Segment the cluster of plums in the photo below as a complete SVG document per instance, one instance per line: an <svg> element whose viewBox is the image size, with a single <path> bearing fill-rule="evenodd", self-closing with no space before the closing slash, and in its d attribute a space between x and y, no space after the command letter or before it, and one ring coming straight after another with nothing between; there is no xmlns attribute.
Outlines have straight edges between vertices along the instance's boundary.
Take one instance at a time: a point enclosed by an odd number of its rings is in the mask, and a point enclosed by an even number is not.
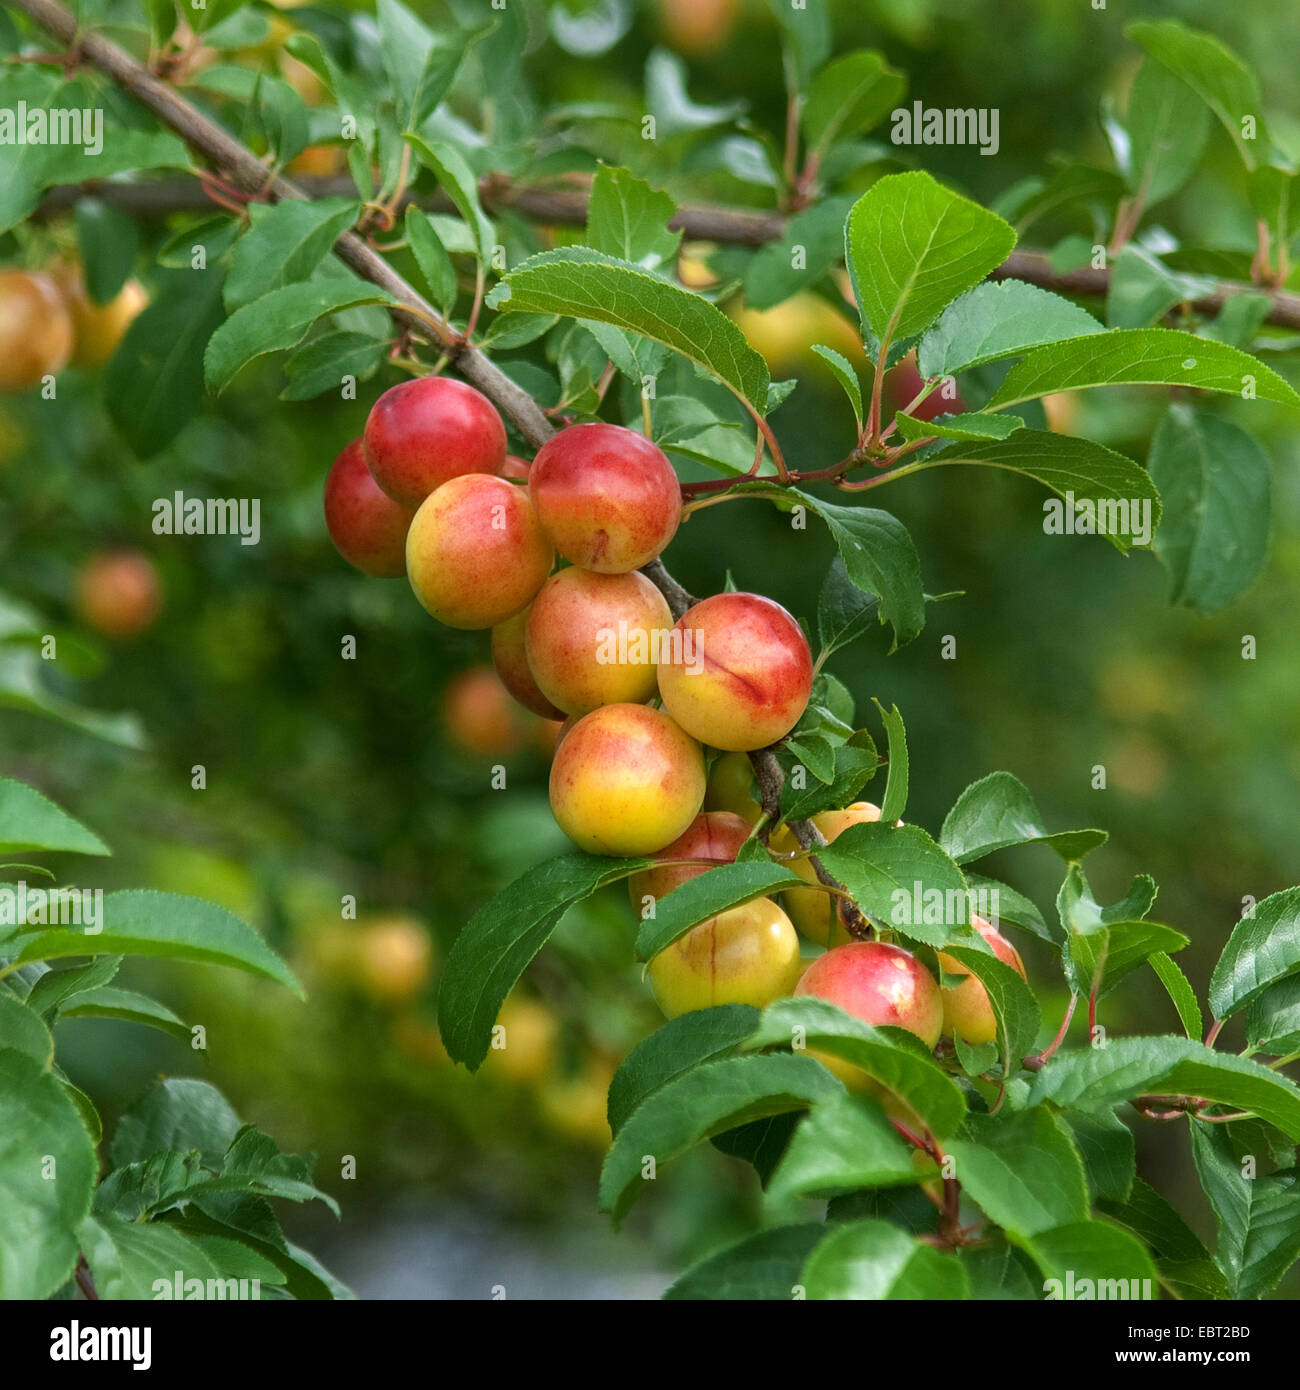
<svg viewBox="0 0 1300 1390"><path fill-rule="evenodd" d="M735 858L758 816L745 752L772 746L798 724L812 694L813 662L802 628L784 608L758 593L724 592L695 603L675 621L662 591L642 571L671 542L682 517L680 482L665 454L638 431L605 423L569 425L545 443L531 463L508 454L504 423L488 398L454 378L425 377L398 384L377 399L362 434L338 455L324 488L329 533L344 559L371 576L405 577L430 615L456 629L491 629L492 660L504 686L528 711L562 721L550 773L550 801L557 822L579 847L594 854L654 857L656 865L629 880L633 902L644 917L679 883ZM723 1003L765 1004L793 992L819 994L871 1023L903 1026L935 1045L945 1020L974 1043L993 1036L992 1012L978 979L944 990L920 961L896 945L849 941L824 889L813 886L736 906L693 928L649 963L654 996L669 1017ZM865 802L815 818L826 839L880 812ZM800 847L786 826L770 837L774 853L797 856ZM980 927L1002 958L1019 967L1019 957L991 926ZM830 949L805 970L799 934ZM805 857L789 861L812 886L818 879ZM945 974L965 974L955 961L940 961Z"/></svg>

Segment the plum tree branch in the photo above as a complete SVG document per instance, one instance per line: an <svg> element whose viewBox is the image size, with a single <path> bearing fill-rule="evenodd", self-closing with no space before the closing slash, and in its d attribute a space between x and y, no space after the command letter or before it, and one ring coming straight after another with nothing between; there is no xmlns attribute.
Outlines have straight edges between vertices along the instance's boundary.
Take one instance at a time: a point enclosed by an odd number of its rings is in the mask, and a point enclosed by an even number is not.
<svg viewBox="0 0 1300 1390"><path fill-rule="evenodd" d="M126 51L94 31L80 29L76 17L55 0L9 0L38 25L102 71L178 134L194 152L212 164L235 191L273 201L308 197L308 189L275 173L253 152L190 103ZM454 329L432 305L355 232L346 232L336 240L333 252L363 278L389 292L397 302L390 311L395 320L425 337L432 331L439 348L467 380L489 397L535 450L556 432L535 400ZM695 601L656 558L643 570L664 594L676 620ZM772 749L762 749L749 754L761 782L783 777ZM825 843L813 824L797 820L789 825L802 848L811 849ZM841 910L849 930L855 935L870 935L870 928L854 904L847 900ZM811 861L821 882L843 894L845 890L812 855ZM570 207L574 216L577 206L563 202L550 208L558 219L560 207ZM582 217L585 221L586 194L580 192Z"/></svg>
<svg viewBox="0 0 1300 1390"><path fill-rule="evenodd" d="M211 204L201 185L192 179L171 177L136 183L91 181L52 189L37 211L44 218L70 208L81 198L91 195L139 217L163 217L179 211L207 209ZM670 226L683 232L688 240L757 247L780 239L788 219L781 213L711 204L685 204L680 207ZM542 225L585 226L589 197L585 187L522 185L498 175L489 175L480 183L480 198L489 212L511 209ZM1086 267L1064 272L1054 270L1045 252L1027 248L1013 251L989 278L995 280L1019 280L1057 293L1086 298L1105 298L1109 291L1111 270ZM1232 297L1244 293L1266 293L1272 304L1265 322L1280 327L1300 330L1300 295L1240 281L1222 281L1207 295L1190 303L1197 312L1215 316ZM356 189L349 177L298 179L299 197L355 196ZM398 209L413 201L429 211L455 215L456 208L443 192L425 196L405 195ZM31 13L28 0L11 1Z"/></svg>

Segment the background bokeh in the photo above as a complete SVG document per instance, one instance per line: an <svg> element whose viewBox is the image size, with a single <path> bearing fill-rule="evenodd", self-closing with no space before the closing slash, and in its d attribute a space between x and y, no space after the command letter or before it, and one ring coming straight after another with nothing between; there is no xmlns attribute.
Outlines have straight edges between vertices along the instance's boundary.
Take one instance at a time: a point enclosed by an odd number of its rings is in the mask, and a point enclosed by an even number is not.
<svg viewBox="0 0 1300 1390"><path fill-rule="evenodd" d="M65 1020L59 1039L71 1077L116 1113L159 1072L207 1076L285 1147L318 1153L320 1182L344 1202L344 1222L293 1211L289 1228L365 1295L563 1296L655 1295L682 1264L745 1228L762 1201L749 1169L710 1151L677 1165L617 1236L595 1209L604 1087L617 1060L660 1021L632 959L630 910L614 890L572 913L521 989L522 1025L538 1030L537 1066L518 1075L492 1060L477 1078L446 1062L433 1023L434 980L399 999L370 984L357 956L375 919L408 918L430 934L435 966L470 912L524 868L564 847L545 804L546 744L537 726L487 730L492 752L467 748L444 717L448 683L487 659L487 637L437 628L398 581L366 580L339 560L326 537L319 500L323 475L391 377L372 377L355 402L280 403L280 367L250 369L161 455L141 464L111 430L98 376L65 372L56 403L25 397L0 401L0 590L61 636L68 659L42 665L23 644L0 645L0 772L38 785L113 844L115 859L93 871L96 886L152 886L216 899L254 923L304 976L309 1003L227 971L135 966L132 973L209 1034L206 1056L128 1025ZM1293 419L1252 405L1248 422L1274 459L1274 522L1268 567L1242 601L1211 619L1168 605L1168 578L1150 553L1122 557L1101 540L1044 535L1036 486L986 469L925 474L877 494L913 530L929 593L962 593L933 607L921 638L891 656L883 631L831 659L867 719L872 697L898 705L907 723L913 777L909 818L935 831L963 786L1005 768L1031 787L1050 826L1102 825L1112 838L1088 863L1099 898L1115 899L1139 871L1161 884L1155 916L1193 938L1182 963L1200 990L1243 903L1299 881L1300 671L1300 446ZM1121 35L1126 18L1176 16L1217 33L1255 64L1283 123L1300 45L1300 10L1262 0L1133 3L1102 12L1049 0L845 0L833 6L837 50L873 44L910 75L909 101L1001 109L1001 148L902 151L988 202L1060 154L1107 163L1098 103L1130 79L1139 54ZM711 42L643 0L623 38L595 57L567 53L542 31L522 63L535 98L641 111L645 58L655 43L684 53L696 101L745 101L754 127L779 132L785 112L775 26L758 0L736 0ZM726 572L810 619L831 545L758 502L705 509L684 526L667 560L694 593L720 589ZM136 641L108 642L84 629L72 603L78 570L93 553L123 546L148 553L166 596L160 620ZM1185 247L1213 246L1244 267L1254 246L1236 159L1216 126L1202 171L1157 219ZM692 145L649 145L629 117L580 121L582 144L689 199L765 205L769 194L690 157ZM789 322L772 324L783 374L805 379L773 421L796 468L834 462L848 445L852 419ZM151 534L152 502L180 488L187 496L260 498L262 540ZM1071 401L1068 428L1143 459L1167 395L1134 389ZM1139 1134L1145 1175L1209 1229L1180 1124ZM1149 975L1136 975L1105 1003L1110 1031L1174 1027L1174 1014ZM1050 851L1022 850L989 867L1050 909L1061 871ZM1042 247L1092 226L1078 211L1035 224L1027 242ZM1033 978L1057 976L1050 951L1021 941ZM694 250L723 276L751 252ZM1296 355L1280 337L1267 360L1297 381ZM131 716L88 731L76 708ZM149 284L148 253L169 231L147 225L140 274ZM886 149L854 187L896 166ZM413 2L432 24L448 11L428 0ZM361 921L341 920L343 896L355 897ZM1064 990L1048 991L1046 1015L1058 1018ZM356 1180L340 1179L342 1156L356 1155ZM30 713L33 693L65 719ZM491 788L493 765L507 767L506 789Z"/></svg>

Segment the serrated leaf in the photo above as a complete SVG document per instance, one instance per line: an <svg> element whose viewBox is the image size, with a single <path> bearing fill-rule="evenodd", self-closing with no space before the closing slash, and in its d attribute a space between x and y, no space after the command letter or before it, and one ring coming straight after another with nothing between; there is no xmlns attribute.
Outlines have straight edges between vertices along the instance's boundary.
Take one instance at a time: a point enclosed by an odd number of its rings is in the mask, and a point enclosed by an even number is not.
<svg viewBox="0 0 1300 1390"><path fill-rule="evenodd" d="M1140 1178L1135 1178L1128 1199L1121 1201L1102 1200L1101 1208L1109 1217L1130 1231L1152 1250L1162 1282L1191 1297L1223 1298L1227 1296L1227 1284L1205 1247L1168 1202Z"/></svg>
<svg viewBox="0 0 1300 1390"><path fill-rule="evenodd" d="M676 254L682 235L680 230L670 231L669 224L677 213L677 204L671 196L632 174L628 169L601 165L592 181L587 220L587 244L595 250L620 260L651 269L668 261Z"/></svg>
<svg viewBox="0 0 1300 1390"><path fill-rule="evenodd" d="M437 234L427 214L415 203L407 208L404 222L406 237L429 291L431 303L445 315L449 315L455 304L458 291L457 275L449 254Z"/></svg>
<svg viewBox="0 0 1300 1390"><path fill-rule="evenodd" d="M860 431L862 427L864 418L864 406L860 379L848 359L832 348L819 344L812 347L811 351L826 362L847 396L852 407Z"/></svg>
<svg viewBox="0 0 1300 1390"><path fill-rule="evenodd" d="M1107 323L1111 329L1137 329L1155 324L1178 305L1192 303L1211 295L1218 286L1210 277L1190 275L1173 270L1144 248L1131 243L1124 247L1113 263L1107 298Z"/></svg>
<svg viewBox="0 0 1300 1390"><path fill-rule="evenodd" d="M1283 378L1252 356L1226 344L1173 329L1147 328L1116 330L1063 340L1034 350L1012 368L986 408L997 409L1056 392L1124 384L1182 386L1241 395L1251 385L1257 397L1299 407L1300 396Z"/></svg>
<svg viewBox="0 0 1300 1390"><path fill-rule="evenodd" d="M828 846L816 852L822 864L843 884L864 913L913 939L942 947L951 939L954 927L967 923L970 899L961 870L922 828L914 825L896 826L882 817L880 821L849 826ZM929 901L945 905L938 921L927 908Z"/></svg>
<svg viewBox="0 0 1300 1390"><path fill-rule="evenodd" d="M1131 1192L1136 1172L1135 1140L1132 1131L1115 1115L1108 1111L1088 1112L1076 1110L1060 1117L1071 1135L1084 1165L1090 1197L1094 1203L1101 1200L1126 1201Z"/></svg>
<svg viewBox="0 0 1300 1390"><path fill-rule="evenodd" d="M1216 1019L1225 1019L1251 1004L1272 983L1300 971L1300 886L1271 895L1256 905L1252 916L1238 921L1212 973L1208 995L1211 1012Z"/></svg>
<svg viewBox="0 0 1300 1390"><path fill-rule="evenodd" d="M1178 190L1188 180L1200 161L1208 135L1210 120L1206 106L1185 83L1155 61L1145 61L1139 69L1130 91L1125 125L1131 138L1129 185L1134 193L1140 191L1148 208Z"/></svg>
<svg viewBox="0 0 1300 1390"><path fill-rule="evenodd" d="M833 769L829 782L811 785L803 792L791 792L783 803L783 818L787 821L808 819L821 811L842 808L857 800L861 791L875 777L879 760L875 751L846 744L834 748Z"/></svg>
<svg viewBox="0 0 1300 1390"><path fill-rule="evenodd" d="M1161 494L1164 510L1154 549L1172 578L1172 601L1204 613L1220 611L1238 598L1261 573L1267 553L1271 504L1271 462L1258 441L1230 421L1175 402L1164 416L1153 437L1148 469Z"/></svg>
<svg viewBox="0 0 1300 1390"><path fill-rule="evenodd" d="M19 999L6 989L0 989L0 1050L13 1049L35 1062L44 1073L53 1063L54 1042L48 1027L37 1009Z"/></svg>
<svg viewBox="0 0 1300 1390"><path fill-rule="evenodd" d="M901 1139L878 1104L869 1098L842 1093L817 1101L798 1125L782 1160L766 1187L769 1198L775 1200L788 1196L826 1197L864 1188L912 1184L921 1180L926 1174L913 1163L913 1149Z"/></svg>
<svg viewBox="0 0 1300 1390"><path fill-rule="evenodd" d="M934 420L919 420L901 411L894 416L894 422L905 439L909 441L934 437L963 441L1004 440L1014 432L1025 427L1025 421L1020 417L1009 414L989 414L972 412L940 417Z"/></svg>
<svg viewBox="0 0 1300 1390"><path fill-rule="evenodd" d="M642 920L637 931L636 954L637 960L648 961L694 926L728 909L784 888L803 886L803 880L788 867L769 861L725 864L691 878L658 900L654 917Z"/></svg>
<svg viewBox="0 0 1300 1390"><path fill-rule="evenodd" d="M200 1245L163 1222L140 1223L122 1220L108 1214L89 1217L82 1223L79 1238L100 1299L151 1300L156 1297L155 1283L162 1280L172 1290L177 1271L184 1280L195 1279L205 1282L222 1278L220 1269Z"/></svg>
<svg viewBox="0 0 1300 1390"><path fill-rule="evenodd" d="M989 952L976 947L955 944L955 939L945 946L945 956L950 956L962 965L981 982L994 1013L997 1028L996 1041L1005 1079L1013 1076L1020 1070L1020 1060L1032 1047L1041 1024L1041 1008L1021 974Z"/></svg>
<svg viewBox="0 0 1300 1390"><path fill-rule="evenodd" d="M1042 824L1042 817L1029 792L1018 779L1006 772L996 772L965 788L946 818L940 836L940 844L959 865L982 858L999 849L1022 844L1045 843L1069 862L1076 861L1108 839L1105 830L1083 830L1048 833Z"/></svg>
<svg viewBox="0 0 1300 1390"><path fill-rule="evenodd" d="M12 779L0 778L0 853L15 853L33 851L56 851L107 856L111 852L96 835L35 789Z"/></svg>
<svg viewBox="0 0 1300 1390"><path fill-rule="evenodd" d="M860 1221L834 1228L810 1254L802 1275L808 1299L895 1300L953 1300L969 1298L969 1284L964 1267L953 1257L918 1241L884 1221Z"/></svg>
<svg viewBox="0 0 1300 1390"><path fill-rule="evenodd" d="M841 1084L816 1062L806 1057L777 1054L728 1058L697 1066L652 1093L625 1122L603 1164L600 1182L600 1207L619 1222L645 1185L645 1158L653 1157L657 1170L703 1140L758 1118L805 1108L817 1099L841 1089Z"/></svg>
<svg viewBox="0 0 1300 1390"><path fill-rule="evenodd" d="M285 361L284 372L290 383L280 394L279 399L287 401L308 400L330 391L342 392L347 377L365 380L375 372L384 361L388 346L387 342L364 333L342 331L325 334L300 348Z"/></svg>
<svg viewBox="0 0 1300 1390"><path fill-rule="evenodd" d="M910 467L915 471L953 464L997 467L1022 474L1043 484L1062 500L1044 502L1044 530L1050 534L1102 534L1123 554L1131 544L1150 544L1161 515L1159 494L1148 473L1132 460L1092 441L1046 431L1020 428L1004 440L954 444Z"/></svg>
<svg viewBox="0 0 1300 1390"><path fill-rule="evenodd" d="M320 318L349 309L372 304L391 306L398 302L387 292L351 278L295 284L283 287L241 307L211 336L204 354L205 376L210 389L221 393L247 364L268 353L296 346Z"/></svg>
<svg viewBox="0 0 1300 1390"><path fill-rule="evenodd" d="M1199 1004L1192 986L1178 965L1164 952L1156 952L1149 957L1148 961L1168 993L1175 1006L1187 1036L1192 1039L1200 1039L1204 1031L1204 1024Z"/></svg>
<svg viewBox="0 0 1300 1390"><path fill-rule="evenodd" d="M465 924L451 949L442 973L438 1005L438 1021L442 1038L452 1058L476 1070L487 1055L495 1021L505 999L534 955L548 940L564 912L605 885L651 864L647 859L622 860L576 853L545 862L525 873L484 906Z"/></svg>
<svg viewBox="0 0 1300 1390"><path fill-rule="evenodd" d="M1019 280L981 283L951 303L918 344L918 369L924 379L947 376L1055 341L1105 332L1103 326L1084 310L1060 296Z"/></svg>
<svg viewBox="0 0 1300 1390"><path fill-rule="evenodd" d="M879 599L866 593L850 580L843 557L837 553L823 583L818 597L817 625L820 647L819 660L823 660L835 651L847 645L866 632L878 621Z"/></svg>
<svg viewBox="0 0 1300 1390"><path fill-rule="evenodd" d="M965 876L969 888L979 901L991 904L988 912L980 912L995 926L1005 923L1027 930L1045 941L1056 943L1059 935L1051 931L1036 904L1006 883L966 871Z"/></svg>
<svg viewBox="0 0 1300 1390"><path fill-rule="evenodd" d="M663 1295L664 1300L786 1300L794 1297L800 1284L803 1265L809 1253L825 1234L826 1226L820 1222L758 1232L701 1261L678 1278Z"/></svg>
<svg viewBox="0 0 1300 1390"><path fill-rule="evenodd" d="M98 932L62 928L20 934L19 962L101 954L141 955L229 966L278 982L304 998L303 989L289 968L252 928L219 905L180 895L143 890L129 890L108 894L103 901L103 915Z"/></svg>
<svg viewBox="0 0 1300 1390"><path fill-rule="evenodd" d="M748 263L744 273L744 298L747 308L760 311L773 308L801 291L809 288L840 264L844 251L844 223L853 202L852 197L828 197L789 217L777 239L758 249Z"/></svg>
<svg viewBox="0 0 1300 1390"><path fill-rule="evenodd" d="M47 1298L72 1275L78 1252L77 1230L88 1211L98 1166L91 1137L61 1082L34 1059L13 1048L0 1049L0 1296L6 1300ZM53 1159L56 1180L49 1180L48 1159Z"/></svg>
<svg viewBox="0 0 1300 1390"><path fill-rule="evenodd" d="M44 1017L51 1018L64 1009L68 1001L80 994L107 984L115 977L122 962L122 956L100 956L84 965L50 969L36 981L27 997L27 1004Z"/></svg>
<svg viewBox="0 0 1300 1390"><path fill-rule="evenodd" d="M1195 1097L1254 1113L1300 1142L1300 1086L1260 1065L1240 1057L1218 1053L1193 1040L1164 1036L1112 1039L1103 1047L1057 1053L1038 1074L1029 1097L1031 1105L1049 1101L1061 1107L1110 1108L1142 1094Z"/></svg>
<svg viewBox="0 0 1300 1390"><path fill-rule="evenodd" d="M1247 1039L1253 1048L1280 1056L1289 1055L1300 1050L1300 974L1293 974L1268 986L1258 995L1250 1006L1246 1021Z"/></svg>
<svg viewBox="0 0 1300 1390"><path fill-rule="evenodd" d="M1148 1251L1127 1231L1100 1221L1086 1220L1048 1229L1020 1242L1045 1276L1044 1294L1049 1299L1091 1297L1110 1299L1156 1297L1157 1273ZM1060 1287L1050 1287L1054 1280Z"/></svg>
<svg viewBox="0 0 1300 1390"><path fill-rule="evenodd" d="M759 1010L747 1005L725 1005L690 1012L672 1020L638 1044L623 1061L610 1084L607 1107L607 1117L612 1132L616 1134L626 1120L647 1097L662 1086L697 1065L729 1054L755 1031L760 1017Z"/></svg>
<svg viewBox="0 0 1300 1390"><path fill-rule="evenodd" d="M847 257L864 326L880 341L900 342L921 333L957 295L979 283L1005 259L1015 244L1015 232L1000 217L943 187L927 173L918 171L884 176L854 205L847 225Z"/></svg>
<svg viewBox="0 0 1300 1390"><path fill-rule="evenodd" d="M835 140L855 136L877 125L901 100L907 89L907 76L889 67L883 55L871 49L862 49L839 56L820 70L811 83L800 118L809 148L824 153Z"/></svg>
<svg viewBox="0 0 1300 1390"><path fill-rule="evenodd" d="M423 165L433 173L471 232L480 265L480 274L490 260L495 237L491 224L484 212L479 198L477 180L464 158L455 147L444 142L429 142L409 132L404 137Z"/></svg>
<svg viewBox="0 0 1300 1390"><path fill-rule="evenodd" d="M174 1078L157 1082L123 1114L114 1133L110 1153L115 1169L143 1162L166 1151L197 1151L205 1167L218 1169L241 1124L227 1100L210 1084L194 1079Z"/></svg>
<svg viewBox="0 0 1300 1390"><path fill-rule="evenodd" d="M154 1027L175 1037L186 1044L192 1041L191 1029L169 1009L157 1001L135 991L114 987L103 987L78 993L60 1012L62 1017L86 1017L109 1018Z"/></svg>
<svg viewBox="0 0 1300 1390"><path fill-rule="evenodd" d="M275 204L250 204L250 228L239 238L224 289L224 302L229 313L283 287L308 280L323 260L329 255L337 239L355 223L361 207L355 199L327 198L318 200L288 199Z"/></svg>
<svg viewBox="0 0 1300 1390"><path fill-rule="evenodd" d="M769 376L765 360L747 344L740 330L722 311L702 297L659 278L634 265L590 248L571 247L534 256L506 275L489 298L489 305L504 312L552 313L606 322L667 345L700 365L761 412L766 410Z"/></svg>
<svg viewBox="0 0 1300 1390"><path fill-rule="evenodd" d="M904 1101L941 1140L956 1131L966 1114L966 1104L959 1086L929 1058L923 1045L909 1035L891 1036L899 1030L882 1030L863 1023L827 1001L809 995L776 1001L765 1010L758 1030L746 1046L753 1048L776 1046L807 1048L829 1053L859 1067Z"/></svg>
<svg viewBox="0 0 1300 1390"><path fill-rule="evenodd" d="M974 1115L967 1120L966 1135L948 1140L946 1150L956 1161L956 1175L966 1192L992 1220L1020 1242L1055 1227L1088 1219L1089 1201L1083 1164L1062 1121L1041 1107L998 1118Z"/></svg>

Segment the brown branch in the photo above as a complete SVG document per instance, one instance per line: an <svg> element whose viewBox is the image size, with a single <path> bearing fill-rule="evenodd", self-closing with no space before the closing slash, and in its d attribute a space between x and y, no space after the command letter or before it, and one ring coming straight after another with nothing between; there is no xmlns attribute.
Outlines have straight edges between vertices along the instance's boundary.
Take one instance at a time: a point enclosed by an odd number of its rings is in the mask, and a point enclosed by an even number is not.
<svg viewBox="0 0 1300 1390"><path fill-rule="evenodd" d="M92 181L52 189L33 216L44 219L70 208L82 197L94 196L138 217L163 217L176 212L209 208L210 202L200 185L188 178L169 178L137 183ZM779 213L709 204L681 205L670 226L683 231L688 240L757 247L781 238L787 219ZM584 188L523 186L492 174L480 184L480 197L489 213L511 208L544 225L583 226L587 221L588 195ZM1029 249L1016 250L989 277L994 280L1019 280L1061 294L1103 299L1108 293L1112 272L1085 267L1066 272L1054 271L1045 252ZM1272 305L1266 323L1300 330L1300 295L1244 282L1223 281L1211 294L1191 302L1193 310L1215 316L1231 298L1242 293L1267 293ZM349 177L327 177L296 180L297 197L355 196L357 190ZM456 209L444 193L423 197L404 196L399 207L415 202L430 211L455 215ZM49 0L12 0L31 14L31 3L44 4Z"/></svg>

